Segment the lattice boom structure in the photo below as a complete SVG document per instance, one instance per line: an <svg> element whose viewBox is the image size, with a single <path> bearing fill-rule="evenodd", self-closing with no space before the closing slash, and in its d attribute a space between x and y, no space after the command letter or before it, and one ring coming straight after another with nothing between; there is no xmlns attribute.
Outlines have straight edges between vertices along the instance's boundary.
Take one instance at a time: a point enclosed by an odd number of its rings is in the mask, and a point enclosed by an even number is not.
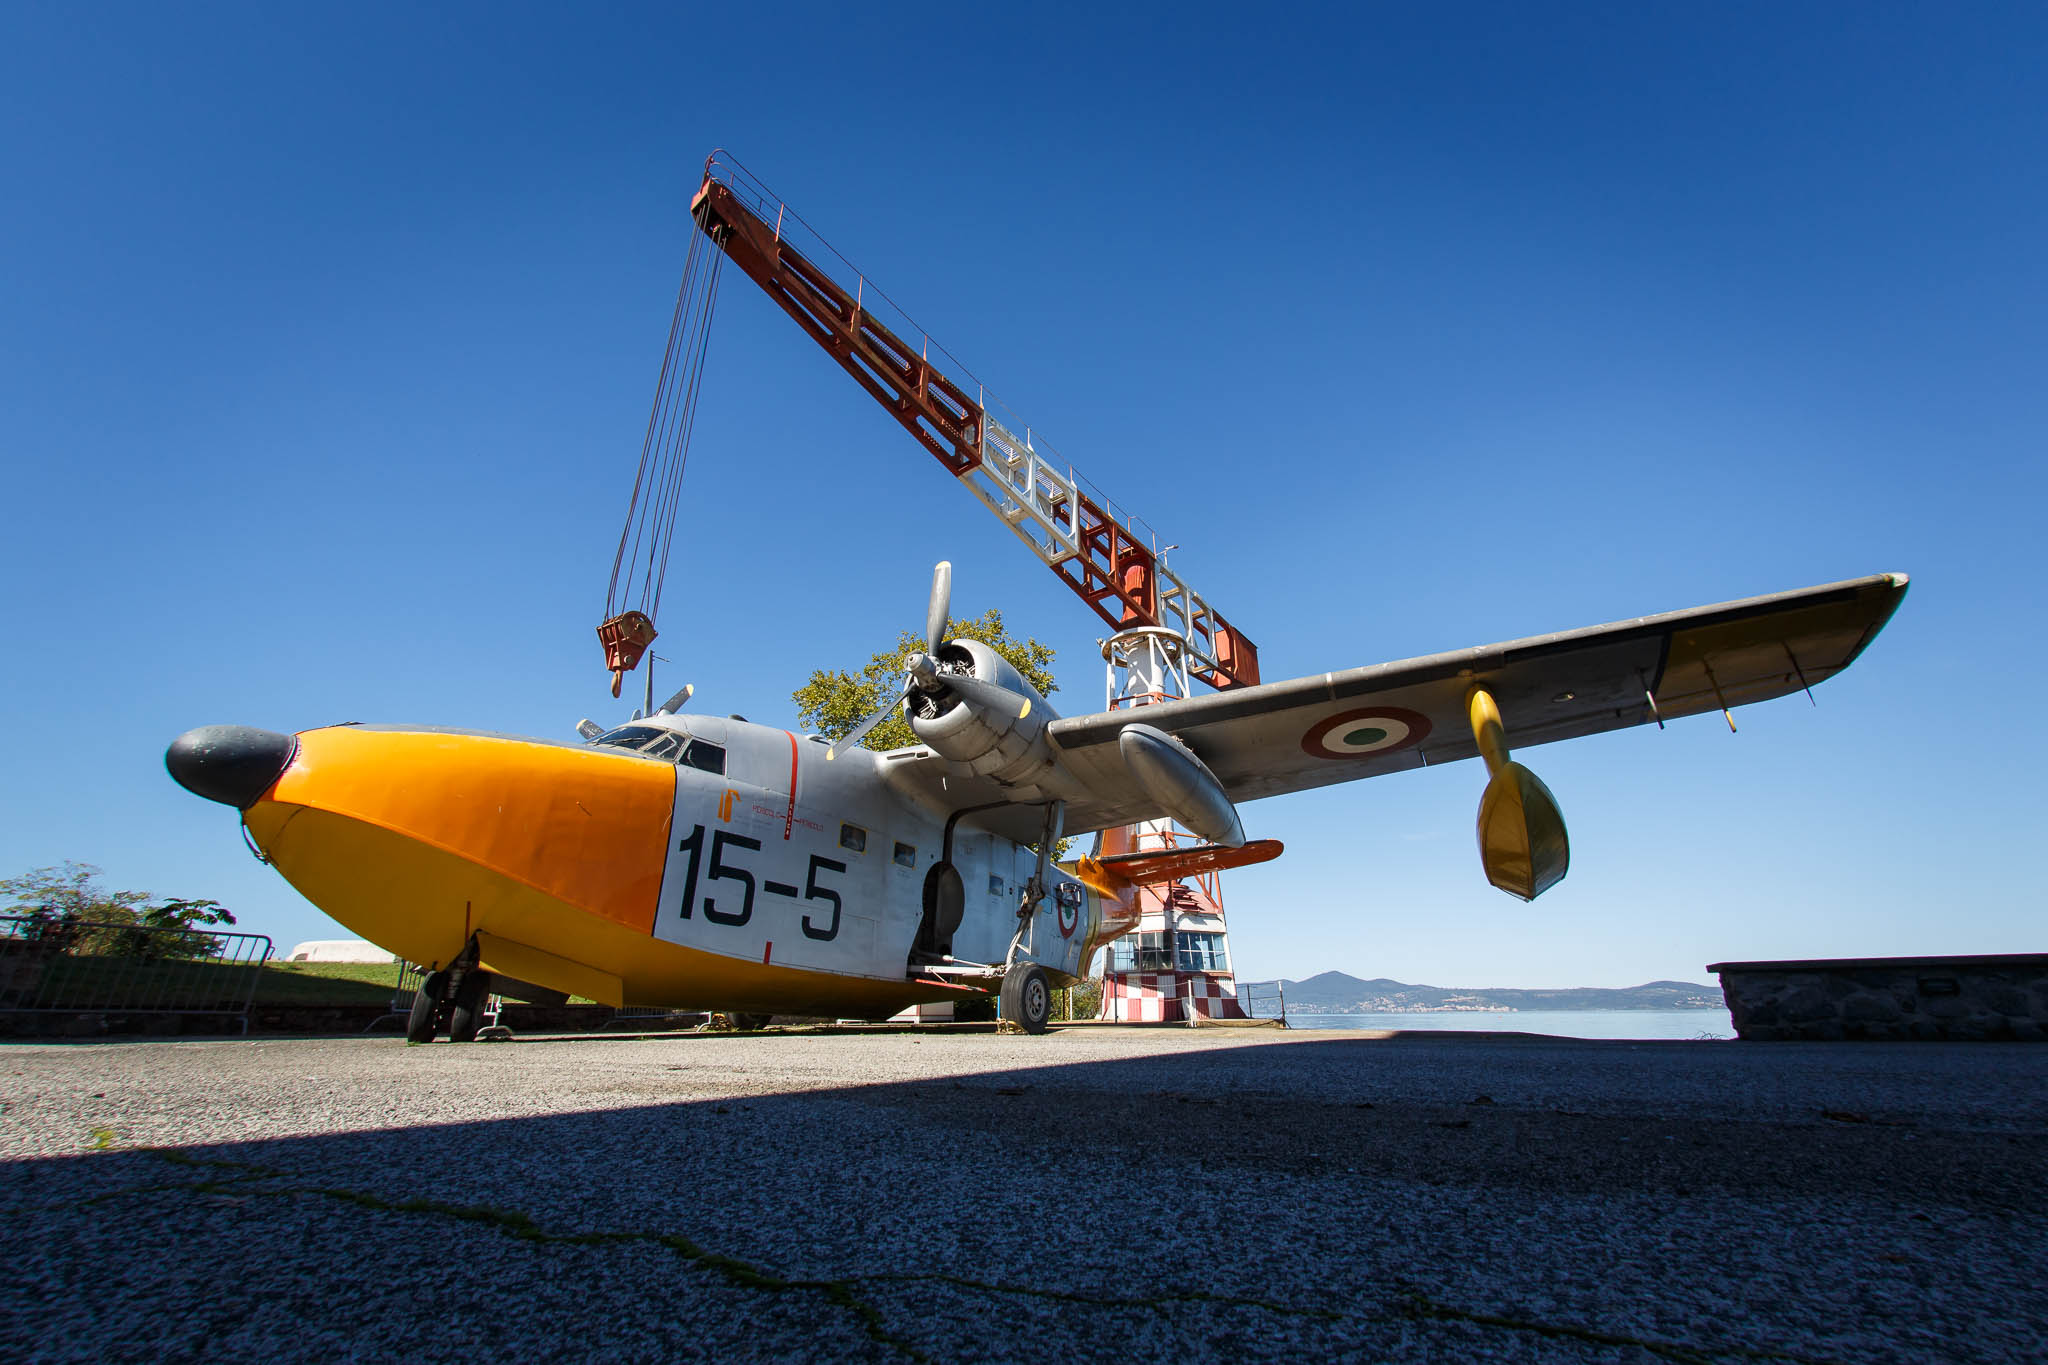
<svg viewBox="0 0 2048 1365"><path fill-rule="evenodd" d="M1106 624L1120 630L1135 627L1164 628L1180 638L1189 675L1220 690L1259 682L1256 645L1161 563L1156 535L1041 450L1028 424L994 419L986 387L976 382L972 393L932 363L932 341L843 259L857 286L850 293L790 238L800 231L816 255L838 254L737 164L714 153L691 209L698 226L842 368L1074 590ZM876 316L878 306L901 321L901 331Z"/></svg>

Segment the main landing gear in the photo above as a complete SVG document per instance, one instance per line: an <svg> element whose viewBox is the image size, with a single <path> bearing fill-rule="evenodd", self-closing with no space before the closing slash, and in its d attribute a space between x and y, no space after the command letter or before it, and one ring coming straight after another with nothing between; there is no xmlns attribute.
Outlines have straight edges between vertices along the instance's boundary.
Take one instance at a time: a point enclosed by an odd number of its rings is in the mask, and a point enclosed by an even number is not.
<svg viewBox="0 0 2048 1365"><path fill-rule="evenodd" d="M1036 963L1020 962L1014 964L1005 972L1000 989L1000 1015L1003 1020L1015 1023L1031 1034L1040 1034L1046 1031L1051 1009L1051 986L1045 969Z"/></svg>
<svg viewBox="0 0 2048 1365"><path fill-rule="evenodd" d="M447 968L427 974L420 984L409 1013L405 1035L409 1043L430 1043L445 1024L450 1042L474 1042L484 1024L485 1008L491 991L492 975L478 968L474 944Z"/></svg>

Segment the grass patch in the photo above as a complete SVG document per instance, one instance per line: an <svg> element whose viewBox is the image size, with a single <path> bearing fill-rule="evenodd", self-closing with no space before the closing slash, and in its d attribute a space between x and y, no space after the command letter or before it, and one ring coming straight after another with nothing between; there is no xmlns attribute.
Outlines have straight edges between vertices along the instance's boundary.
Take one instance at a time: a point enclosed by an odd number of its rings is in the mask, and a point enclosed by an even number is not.
<svg viewBox="0 0 2048 1365"><path fill-rule="evenodd" d="M255 998L258 1005L300 1005L389 1004L401 968L396 963L301 963L272 961L264 967Z"/></svg>
<svg viewBox="0 0 2048 1365"><path fill-rule="evenodd" d="M254 998L257 1005L389 1005L399 970L397 964L271 963L263 967Z"/></svg>

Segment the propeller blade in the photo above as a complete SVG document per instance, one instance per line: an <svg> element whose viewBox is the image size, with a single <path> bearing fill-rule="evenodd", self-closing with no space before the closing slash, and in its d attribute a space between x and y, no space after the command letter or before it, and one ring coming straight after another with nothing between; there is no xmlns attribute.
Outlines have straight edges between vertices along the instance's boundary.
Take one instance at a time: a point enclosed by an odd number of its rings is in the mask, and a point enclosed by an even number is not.
<svg viewBox="0 0 2048 1365"><path fill-rule="evenodd" d="M1031 704L1030 699L1011 690L968 675L945 674L940 680L942 686L988 710L1021 719L1029 714Z"/></svg>
<svg viewBox="0 0 2048 1365"><path fill-rule="evenodd" d="M881 708L869 716L854 730L827 748L826 761L835 760L840 754L856 746L878 725L902 704L903 694L899 693Z"/></svg>
<svg viewBox="0 0 2048 1365"><path fill-rule="evenodd" d="M949 561L941 561L935 566L928 608L925 643L927 654L935 655L943 642L949 621L952 567Z"/></svg>

